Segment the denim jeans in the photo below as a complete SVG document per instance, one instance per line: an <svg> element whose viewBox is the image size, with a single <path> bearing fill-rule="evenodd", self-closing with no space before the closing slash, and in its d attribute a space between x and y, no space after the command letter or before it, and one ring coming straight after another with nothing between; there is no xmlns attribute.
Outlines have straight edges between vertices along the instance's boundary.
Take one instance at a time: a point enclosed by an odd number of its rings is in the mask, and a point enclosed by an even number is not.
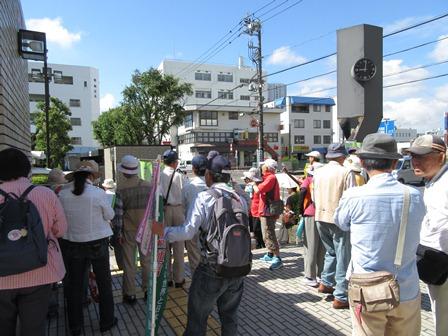
<svg viewBox="0 0 448 336"><path fill-rule="evenodd" d="M96 277L99 294L100 327L105 327L111 325L114 320L114 305L110 270L109 257L108 239L104 239L92 242L82 243L76 243L61 239L61 247L67 273L64 282L68 285L64 287L65 296L67 299L67 311L70 330L78 330L82 328L83 324L83 302L85 287L85 272L87 267L91 264Z"/></svg>
<svg viewBox="0 0 448 336"><path fill-rule="evenodd" d="M346 279L346 274L350 259L351 248L349 232L342 231L335 224L323 222L316 222L317 228L322 241L326 250L323 270L321 274L321 283L326 286L331 287L335 286L334 297L340 301L347 302L347 294L348 282Z"/></svg>
<svg viewBox="0 0 448 336"><path fill-rule="evenodd" d="M214 271L207 265L200 264L194 273L192 283L189 291L188 308L188 320L186 330L183 336L201 336L206 335L207 323L208 317L212 311L216 302L221 323L221 336L232 336L237 335L237 312L243 293L244 281L244 277L232 278L226 278L218 277Z"/></svg>

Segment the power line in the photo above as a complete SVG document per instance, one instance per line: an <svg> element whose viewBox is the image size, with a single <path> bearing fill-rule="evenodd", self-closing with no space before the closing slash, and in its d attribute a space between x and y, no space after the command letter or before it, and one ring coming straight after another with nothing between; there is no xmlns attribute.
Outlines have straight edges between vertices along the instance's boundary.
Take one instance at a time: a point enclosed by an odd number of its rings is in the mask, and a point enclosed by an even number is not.
<svg viewBox="0 0 448 336"><path fill-rule="evenodd" d="M297 1L291 5L276 13L266 19L264 19L262 23L264 23L281 14L287 10L303 2L305 0L299 0Z"/></svg>
<svg viewBox="0 0 448 336"><path fill-rule="evenodd" d="M268 3L252 13L253 16L255 16L255 14L267 7L273 3L277 1L278 0L272 0L272 1ZM288 1L290 0L285 0ZM262 15L264 15L263 13Z"/></svg>
<svg viewBox="0 0 448 336"><path fill-rule="evenodd" d="M424 78L415 80L413 80L405 82L388 85L387 86L383 86L383 88L387 88L399 86L414 83L429 80L443 77L448 76L448 73L446 73L444 74L438 75Z"/></svg>
<svg viewBox="0 0 448 336"><path fill-rule="evenodd" d="M273 9L271 9L259 15L258 17L261 18L266 15L273 11ZM276 9L277 9L282 6L290 0L285 0L279 4Z"/></svg>
<svg viewBox="0 0 448 336"><path fill-rule="evenodd" d="M384 55L383 57L387 57L401 53L415 49L428 45L435 43L436 43L443 40L448 39L448 36L444 37L439 39L424 43L418 45L405 49L395 52Z"/></svg>
<svg viewBox="0 0 448 336"><path fill-rule="evenodd" d="M409 72L413 71L430 67L446 63L448 63L448 60L444 60L444 61L429 64L417 67L411 68L397 72L393 73L388 73L390 74L383 75L383 78L393 76L400 74Z"/></svg>
<svg viewBox="0 0 448 336"><path fill-rule="evenodd" d="M430 23L446 17L448 16L448 13L441 15L422 22L412 25L388 34L384 35L383 38L389 37L403 32L411 29L419 27L428 23Z"/></svg>

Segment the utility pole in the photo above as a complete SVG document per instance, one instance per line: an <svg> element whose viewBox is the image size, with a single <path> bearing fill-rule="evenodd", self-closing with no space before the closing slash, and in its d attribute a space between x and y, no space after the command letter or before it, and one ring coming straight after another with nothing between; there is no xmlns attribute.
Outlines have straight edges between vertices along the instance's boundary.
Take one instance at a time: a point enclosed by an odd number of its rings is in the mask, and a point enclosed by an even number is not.
<svg viewBox="0 0 448 336"><path fill-rule="evenodd" d="M264 133L263 110L263 86L262 63L261 33L261 24L260 20L249 16L244 19L244 23L246 27L245 33L252 36L256 35L258 44L258 46L253 45L252 41L249 42L249 53L251 61L256 65L257 73L257 78L255 82L256 86L255 88L252 82L249 87L254 91L258 91L259 100L258 101L258 111L259 115L258 126L258 138L257 161L258 167L260 162L264 161Z"/></svg>

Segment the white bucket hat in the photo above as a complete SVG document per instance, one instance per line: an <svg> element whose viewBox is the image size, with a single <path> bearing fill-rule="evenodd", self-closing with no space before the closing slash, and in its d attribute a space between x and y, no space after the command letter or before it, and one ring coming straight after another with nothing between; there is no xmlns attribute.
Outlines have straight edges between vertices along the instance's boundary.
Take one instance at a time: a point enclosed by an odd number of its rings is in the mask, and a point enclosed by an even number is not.
<svg viewBox="0 0 448 336"><path fill-rule="evenodd" d="M354 155L352 155L345 159L345 160L343 164L344 166L345 167L352 171L357 172L361 172L362 168L360 159L356 156Z"/></svg>
<svg viewBox="0 0 448 336"><path fill-rule="evenodd" d="M107 189L114 189L116 186L116 184L113 179L105 179L103 183L102 184L103 187Z"/></svg>
<svg viewBox="0 0 448 336"><path fill-rule="evenodd" d="M135 157L131 155L126 155L121 159L121 163L118 166L118 171L122 172L122 173L131 175L135 175L139 173L139 160Z"/></svg>
<svg viewBox="0 0 448 336"><path fill-rule="evenodd" d="M319 159L321 158L321 155L319 151L312 151L306 154L304 155L308 157L313 157Z"/></svg>
<svg viewBox="0 0 448 336"><path fill-rule="evenodd" d="M267 159L259 164L263 165L272 170L276 170L278 166L278 162L273 159Z"/></svg>
<svg viewBox="0 0 448 336"><path fill-rule="evenodd" d="M257 168L253 167L249 169L249 171L243 173L244 176L242 178L243 180L247 178L255 182L260 182L264 181L260 178L259 171Z"/></svg>

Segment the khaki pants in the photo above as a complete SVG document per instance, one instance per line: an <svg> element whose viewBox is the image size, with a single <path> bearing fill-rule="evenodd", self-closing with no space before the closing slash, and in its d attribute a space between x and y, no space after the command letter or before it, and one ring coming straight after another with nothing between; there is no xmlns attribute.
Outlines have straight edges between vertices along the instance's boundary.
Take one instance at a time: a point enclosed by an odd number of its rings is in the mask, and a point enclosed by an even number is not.
<svg viewBox="0 0 448 336"><path fill-rule="evenodd" d="M325 253L326 251L320 237L313 217L306 216L304 219L304 243L303 241L304 249L304 275L308 278L315 279L320 276L323 269Z"/></svg>
<svg viewBox="0 0 448 336"><path fill-rule="evenodd" d="M272 217L260 217L261 226L263 239L267 248L269 252L275 252L279 250L279 246L275 231L276 218L278 218L274 216L270 216Z"/></svg>
<svg viewBox="0 0 448 336"><path fill-rule="evenodd" d="M420 335L421 325L421 297L419 292L417 299L409 301L401 302L397 308L387 312L375 312L371 313L365 312L361 312L361 324L356 317L353 307L350 307L352 320L353 331L352 335L357 336L416 336Z"/></svg>
<svg viewBox="0 0 448 336"><path fill-rule="evenodd" d="M141 252L135 238L137 233L137 227L129 227L130 225L124 227L123 234L122 252L123 258L123 294L128 296L136 294L136 290L135 281L137 268L136 261L137 246L139 254L142 271L142 289L145 293L147 289L148 277L150 270L150 254L144 256Z"/></svg>
<svg viewBox="0 0 448 336"><path fill-rule="evenodd" d="M199 244L199 234L198 234L193 237L193 239L185 242L185 246L186 246L189 263L191 273L191 277L199 264L201 259L201 254Z"/></svg>
<svg viewBox="0 0 448 336"><path fill-rule="evenodd" d="M428 285L428 289L429 293L435 326L436 336L444 336L448 335L448 279L444 284L440 286L434 285Z"/></svg>
<svg viewBox="0 0 448 336"><path fill-rule="evenodd" d="M169 281L173 281L176 283L182 283L184 280L184 250L185 242L183 241L176 242L170 243L171 248L168 249L169 259L171 262L171 256L173 259L173 263L169 265L168 271L168 275ZM173 226L179 226L183 224L185 219L184 214L184 207L180 205L176 206L172 205L166 205L164 214L165 218L164 222L166 227Z"/></svg>

